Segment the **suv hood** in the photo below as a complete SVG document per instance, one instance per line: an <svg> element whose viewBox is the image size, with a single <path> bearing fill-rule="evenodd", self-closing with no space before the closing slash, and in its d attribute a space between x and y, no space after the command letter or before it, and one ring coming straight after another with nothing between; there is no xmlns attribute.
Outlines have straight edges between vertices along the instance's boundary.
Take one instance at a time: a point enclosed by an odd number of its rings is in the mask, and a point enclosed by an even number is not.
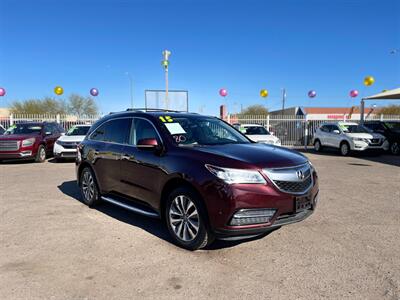
<svg viewBox="0 0 400 300"><path fill-rule="evenodd" d="M60 136L59 141L68 142L82 142L84 140L85 136L86 135L78 135L72 136L62 135L64 136Z"/></svg>
<svg viewBox="0 0 400 300"><path fill-rule="evenodd" d="M345 133L345 135L351 138L360 138L369 139L384 138L384 136L380 134L376 133Z"/></svg>
<svg viewBox="0 0 400 300"><path fill-rule="evenodd" d="M40 134L34 133L30 134L20 134L4 135L0 135L0 140L21 140L33 137L36 137Z"/></svg>
<svg viewBox="0 0 400 300"><path fill-rule="evenodd" d="M279 147L262 144L252 143L250 144L232 144L208 146L194 146L193 150L204 153L217 155L216 159L217 161L213 163L218 165L218 161L222 162L227 158L240 162L254 165L260 168L274 168L294 166L306 163L308 160L305 156L295 151ZM231 161L219 166L224 167L236 167L233 165L231 166L225 165L233 162ZM206 156L204 160L208 160ZM205 163L211 163L210 161Z"/></svg>

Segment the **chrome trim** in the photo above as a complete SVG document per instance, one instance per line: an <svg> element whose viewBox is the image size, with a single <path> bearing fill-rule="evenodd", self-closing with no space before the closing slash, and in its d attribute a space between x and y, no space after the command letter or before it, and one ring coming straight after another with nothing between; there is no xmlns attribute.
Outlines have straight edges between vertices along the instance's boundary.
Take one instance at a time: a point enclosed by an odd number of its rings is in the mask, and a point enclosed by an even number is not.
<svg viewBox="0 0 400 300"><path fill-rule="evenodd" d="M272 228L295 223L302 221L311 215L314 211L313 209L309 209L298 213L292 216L290 216L280 219L279 218L269 227Z"/></svg>
<svg viewBox="0 0 400 300"><path fill-rule="evenodd" d="M145 216L156 218L160 217L159 216L157 213L149 212L133 206L123 203L109 197L101 196L101 199L105 201L113 204L131 211Z"/></svg>

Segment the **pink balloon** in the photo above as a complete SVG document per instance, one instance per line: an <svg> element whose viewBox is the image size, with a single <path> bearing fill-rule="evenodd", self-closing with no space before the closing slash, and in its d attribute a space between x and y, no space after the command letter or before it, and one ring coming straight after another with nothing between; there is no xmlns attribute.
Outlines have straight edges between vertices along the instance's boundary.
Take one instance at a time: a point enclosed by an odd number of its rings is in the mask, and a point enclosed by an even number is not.
<svg viewBox="0 0 400 300"><path fill-rule="evenodd" d="M310 90L308 93L308 95L310 98L314 98L317 94L315 90Z"/></svg>
<svg viewBox="0 0 400 300"><path fill-rule="evenodd" d="M359 93L358 90L351 90L350 92L350 96L354 98L355 97L357 97Z"/></svg>
<svg viewBox="0 0 400 300"><path fill-rule="evenodd" d="M229 94L228 93L226 89L223 88L219 90L219 92L220 96L225 97Z"/></svg>
<svg viewBox="0 0 400 300"><path fill-rule="evenodd" d="M90 90L90 94L93 96L98 96L99 92L97 88L93 88L91 89Z"/></svg>
<svg viewBox="0 0 400 300"><path fill-rule="evenodd" d="M0 88L0 96L5 96L6 92L7 91L3 88Z"/></svg>

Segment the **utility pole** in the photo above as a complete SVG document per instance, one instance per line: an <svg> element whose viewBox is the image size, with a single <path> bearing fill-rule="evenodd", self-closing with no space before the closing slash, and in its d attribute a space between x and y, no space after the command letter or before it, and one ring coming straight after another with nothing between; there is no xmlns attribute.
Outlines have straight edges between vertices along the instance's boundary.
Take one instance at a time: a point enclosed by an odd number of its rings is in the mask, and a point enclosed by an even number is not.
<svg viewBox="0 0 400 300"><path fill-rule="evenodd" d="M285 106L286 96L286 92L285 88L283 88L282 101L282 116L284 113Z"/></svg>
<svg viewBox="0 0 400 300"><path fill-rule="evenodd" d="M133 103L133 80L131 74L129 72L125 72L125 75L127 75L129 79L130 85L130 94L131 102L131 106L132 110L134 108Z"/></svg>
<svg viewBox="0 0 400 300"><path fill-rule="evenodd" d="M165 83L166 87L165 94L165 101L166 109L170 108L169 107L168 90L168 71L169 61L169 57L171 54L172 53L168 50L164 50L162 53L163 57L162 64L164 68L165 72Z"/></svg>

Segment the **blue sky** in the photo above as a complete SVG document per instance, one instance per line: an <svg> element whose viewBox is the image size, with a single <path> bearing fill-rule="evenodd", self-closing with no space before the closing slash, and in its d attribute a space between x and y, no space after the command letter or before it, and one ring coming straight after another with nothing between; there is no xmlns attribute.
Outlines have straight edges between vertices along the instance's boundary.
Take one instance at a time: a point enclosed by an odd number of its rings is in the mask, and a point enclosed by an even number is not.
<svg viewBox="0 0 400 300"><path fill-rule="evenodd" d="M188 89L191 111L198 111L202 105L204 113L217 114L220 103L227 103L230 111L238 110L240 105L263 104L272 109L280 108L281 88L287 89L287 106L344 106L359 103L348 96L350 89L358 89L361 96L400 86L400 1L394 0L336 0L224 1L208 1L80 0L44 0L26 1L0 0L0 86L7 89L7 96L0 98L0 108L13 100L53 96L53 87L61 85L67 95L73 92L88 96L90 87L97 87L101 93L97 98L103 112L122 110L130 106L129 81L125 71L132 73L135 106L144 107L144 89L164 89L164 74L160 63L162 50L166 48L172 51L170 69L170 89ZM375 76L375 84L367 88L363 87L363 78L367 75ZM222 86L230 92L226 99L222 99L217 93ZM262 100L258 92L265 87L269 92L268 98ZM311 88L317 91L317 97L311 100L306 95ZM399 49L398 53L390 54L392 49Z"/></svg>

